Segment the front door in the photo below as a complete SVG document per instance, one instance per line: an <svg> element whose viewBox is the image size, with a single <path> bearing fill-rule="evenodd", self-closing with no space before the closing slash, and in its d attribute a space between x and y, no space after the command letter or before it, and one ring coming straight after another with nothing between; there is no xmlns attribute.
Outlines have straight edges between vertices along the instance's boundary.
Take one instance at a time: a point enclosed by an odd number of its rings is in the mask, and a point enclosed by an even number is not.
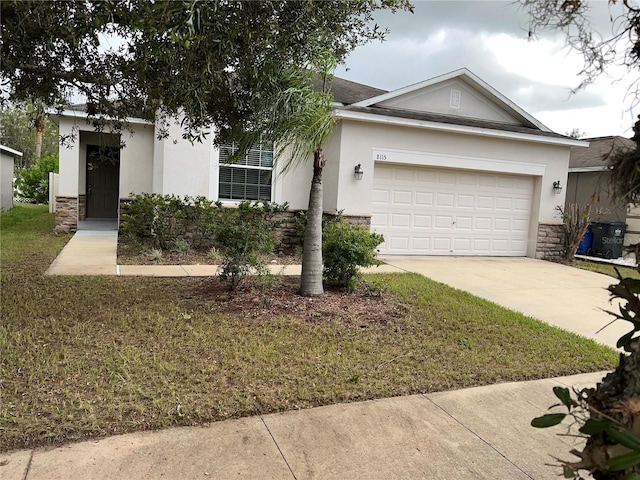
<svg viewBox="0 0 640 480"><path fill-rule="evenodd" d="M119 153L120 149L117 147L108 147L93 145L87 145L87 174L86 179L87 217L98 218L117 218L119 198Z"/></svg>

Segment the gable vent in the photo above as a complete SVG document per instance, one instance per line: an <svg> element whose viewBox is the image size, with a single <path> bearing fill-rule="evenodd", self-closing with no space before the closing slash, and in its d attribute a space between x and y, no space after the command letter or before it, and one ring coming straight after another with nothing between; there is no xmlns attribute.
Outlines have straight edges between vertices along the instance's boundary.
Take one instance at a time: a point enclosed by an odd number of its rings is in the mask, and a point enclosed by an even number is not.
<svg viewBox="0 0 640 480"><path fill-rule="evenodd" d="M450 108L456 109L460 109L461 101L461 91L456 89L451 89L450 92Z"/></svg>

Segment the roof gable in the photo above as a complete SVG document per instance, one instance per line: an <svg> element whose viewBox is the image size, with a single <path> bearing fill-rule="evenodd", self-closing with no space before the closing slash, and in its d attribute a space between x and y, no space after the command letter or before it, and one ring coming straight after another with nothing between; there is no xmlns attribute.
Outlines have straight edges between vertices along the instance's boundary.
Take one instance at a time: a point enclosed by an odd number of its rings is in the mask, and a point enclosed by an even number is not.
<svg viewBox="0 0 640 480"><path fill-rule="evenodd" d="M467 69L463 68L428 80L355 103L354 107L376 107L424 113L431 113L482 120L538 129L547 132L551 132L548 128Z"/></svg>

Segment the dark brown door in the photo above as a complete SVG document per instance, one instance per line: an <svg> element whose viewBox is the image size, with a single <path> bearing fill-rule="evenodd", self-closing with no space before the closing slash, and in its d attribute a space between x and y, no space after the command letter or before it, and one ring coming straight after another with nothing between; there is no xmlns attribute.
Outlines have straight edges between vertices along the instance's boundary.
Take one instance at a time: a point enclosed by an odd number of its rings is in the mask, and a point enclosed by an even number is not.
<svg viewBox="0 0 640 480"><path fill-rule="evenodd" d="M90 145L87 148L87 174L86 179L87 217L98 218L117 218L119 198L119 149L116 147L101 147Z"/></svg>

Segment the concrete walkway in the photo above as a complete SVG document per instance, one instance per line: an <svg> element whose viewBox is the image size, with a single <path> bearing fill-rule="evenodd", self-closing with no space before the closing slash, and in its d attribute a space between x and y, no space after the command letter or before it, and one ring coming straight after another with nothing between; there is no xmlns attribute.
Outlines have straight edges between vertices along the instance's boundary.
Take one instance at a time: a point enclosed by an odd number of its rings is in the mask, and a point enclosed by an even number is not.
<svg viewBox="0 0 640 480"><path fill-rule="evenodd" d="M0 456L0 476L1 480L181 479L375 479L523 479L556 479L562 473L553 457L570 459L569 450L577 445L575 437L559 436L565 429L538 430L529 426L530 420L546 411L556 400L552 393L553 386L591 386L602 377L601 373L528 382L511 383L424 395L418 395L323 407L219 422L206 427L175 428L157 432L146 432L109 437L101 440L82 442L50 450L20 451Z"/></svg>

